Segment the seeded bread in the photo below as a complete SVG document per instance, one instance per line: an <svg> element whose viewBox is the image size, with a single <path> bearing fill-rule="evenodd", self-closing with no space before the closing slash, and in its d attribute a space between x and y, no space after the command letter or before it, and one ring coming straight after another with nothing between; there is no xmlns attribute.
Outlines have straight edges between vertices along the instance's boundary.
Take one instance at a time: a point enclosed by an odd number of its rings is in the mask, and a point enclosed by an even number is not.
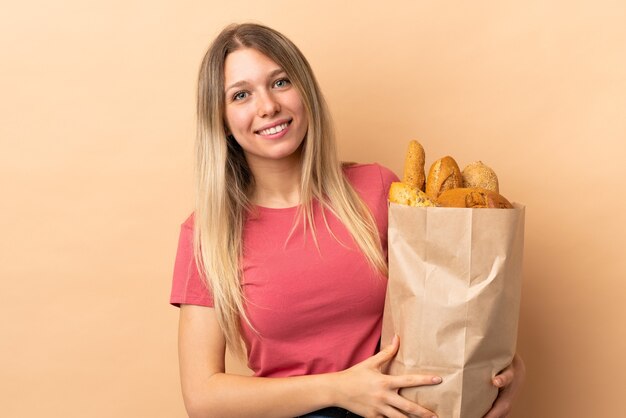
<svg viewBox="0 0 626 418"><path fill-rule="evenodd" d="M499 191L498 179L495 172L489 167L480 161L476 161L466 166L462 171L463 187L468 188L480 188L490 190L498 193Z"/></svg>
<svg viewBox="0 0 626 418"><path fill-rule="evenodd" d="M395 203L417 207L437 206L426 195L426 194L417 188L403 182L392 182L389 192L389 201Z"/></svg>

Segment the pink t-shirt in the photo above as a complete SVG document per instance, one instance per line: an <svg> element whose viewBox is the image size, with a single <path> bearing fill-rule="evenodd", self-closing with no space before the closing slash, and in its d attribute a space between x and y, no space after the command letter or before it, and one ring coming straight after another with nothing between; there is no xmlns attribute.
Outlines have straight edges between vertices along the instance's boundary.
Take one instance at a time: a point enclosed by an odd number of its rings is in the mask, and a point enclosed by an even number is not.
<svg viewBox="0 0 626 418"><path fill-rule="evenodd" d="M287 242L288 235L293 225L296 208L275 209L259 207L258 216L250 216L244 225L243 290L247 300L246 311L258 334L244 324L243 333L248 351L248 365L257 376L277 377L326 373L345 369L373 355L376 351L380 335L387 279L372 269L343 225L331 213L326 213L328 224L339 242L329 234L322 218L320 206L315 203L314 210L317 237L319 248L318 252L309 230L306 234L300 224ZM188 304L212 306L211 294L201 278L193 259L193 214L182 224L170 301L173 305ZM374 215L385 251L387 247L387 197L390 184L398 179L391 171L377 164L364 164L345 167L347 177Z"/></svg>

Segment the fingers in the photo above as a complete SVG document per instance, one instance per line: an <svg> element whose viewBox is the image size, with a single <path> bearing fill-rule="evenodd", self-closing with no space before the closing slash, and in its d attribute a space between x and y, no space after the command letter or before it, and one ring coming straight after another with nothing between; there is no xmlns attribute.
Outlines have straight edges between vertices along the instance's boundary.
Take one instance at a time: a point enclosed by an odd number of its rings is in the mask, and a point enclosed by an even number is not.
<svg viewBox="0 0 626 418"><path fill-rule="evenodd" d="M525 377L525 366L520 356L516 355L513 360L513 363L494 378L494 385L500 388L499 394L490 411L483 418L505 418L511 411L513 402L520 387Z"/></svg>
<svg viewBox="0 0 626 418"><path fill-rule="evenodd" d="M441 377L432 375L406 375L404 376L390 376L388 381L389 387L393 392L386 400L391 407L390 411L396 411L396 414L391 415L385 411L385 416L390 418L395 417L405 417L405 414L397 415L397 410L412 416L427 418L437 418L435 413L399 395L397 391L401 388L408 387L439 384L442 380Z"/></svg>
<svg viewBox="0 0 626 418"><path fill-rule="evenodd" d="M483 418L504 418L510 413L512 406L512 402L514 394L510 385L501 390L495 402L490 410Z"/></svg>
<svg viewBox="0 0 626 418"><path fill-rule="evenodd" d="M370 388L374 392L369 396L369 400L361 405L369 404L375 408L376 413L389 418L405 418L409 416L424 418L436 418L436 414L429 410L399 395L398 390L402 388L438 384L442 382L442 378L438 376L429 374L420 374L393 376L381 373L384 365L393 359L399 350L400 340L395 334L391 343L383 348L380 352L350 369L354 373L369 376L366 380L370 382ZM371 411L365 416L371 416ZM371 400L376 400L372 404Z"/></svg>
<svg viewBox="0 0 626 418"><path fill-rule="evenodd" d="M434 412L406 399L399 395L396 395L388 399L388 407L386 407L384 412L386 417L407 417L404 413L423 418L437 418L437 416ZM389 411L395 411L396 415L392 415ZM396 414L401 411L400 415Z"/></svg>
<svg viewBox="0 0 626 418"><path fill-rule="evenodd" d="M428 385L434 385L438 384L442 382L442 378L438 376L434 375L401 375L399 376L389 376L389 387L394 390L402 388L409 387Z"/></svg>
<svg viewBox="0 0 626 418"><path fill-rule="evenodd" d="M398 350L399 346L399 337L395 334L390 344L388 345L378 353L371 358L373 365L377 367L380 367L389 361L394 357Z"/></svg>
<svg viewBox="0 0 626 418"><path fill-rule="evenodd" d="M515 373L512 365L510 365L497 375L493 379L493 384L499 388L503 388L509 385L514 379Z"/></svg>
<svg viewBox="0 0 626 418"><path fill-rule="evenodd" d="M523 361L517 353L513 358L513 362L501 372L492 379L494 385L499 388L503 388L508 386L512 383L516 381L521 384L521 382L524 378L525 374L525 366Z"/></svg>

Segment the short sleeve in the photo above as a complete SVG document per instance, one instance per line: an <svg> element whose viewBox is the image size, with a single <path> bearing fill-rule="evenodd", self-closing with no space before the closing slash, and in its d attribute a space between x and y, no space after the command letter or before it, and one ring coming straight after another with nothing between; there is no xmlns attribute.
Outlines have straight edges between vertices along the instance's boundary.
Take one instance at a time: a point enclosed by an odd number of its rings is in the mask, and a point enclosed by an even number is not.
<svg viewBox="0 0 626 418"><path fill-rule="evenodd" d="M205 281L198 270L194 257L193 246L193 229L192 216L186 222L181 225L178 247L175 261L170 301L171 304L178 307L182 304L189 304L213 307L213 301L212 296Z"/></svg>
<svg viewBox="0 0 626 418"><path fill-rule="evenodd" d="M377 165L380 171L382 184L385 197L388 196L390 187L392 183L400 181L396 174L386 167L378 164Z"/></svg>

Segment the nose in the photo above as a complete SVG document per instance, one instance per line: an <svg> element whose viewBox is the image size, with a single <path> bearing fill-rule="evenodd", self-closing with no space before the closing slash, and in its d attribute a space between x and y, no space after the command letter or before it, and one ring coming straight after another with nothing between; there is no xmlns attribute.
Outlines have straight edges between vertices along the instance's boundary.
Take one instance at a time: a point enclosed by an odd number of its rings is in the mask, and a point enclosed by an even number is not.
<svg viewBox="0 0 626 418"><path fill-rule="evenodd" d="M257 102L257 112L259 117L265 117L274 115L280 111L280 104L272 94L271 92L265 92L258 95Z"/></svg>

